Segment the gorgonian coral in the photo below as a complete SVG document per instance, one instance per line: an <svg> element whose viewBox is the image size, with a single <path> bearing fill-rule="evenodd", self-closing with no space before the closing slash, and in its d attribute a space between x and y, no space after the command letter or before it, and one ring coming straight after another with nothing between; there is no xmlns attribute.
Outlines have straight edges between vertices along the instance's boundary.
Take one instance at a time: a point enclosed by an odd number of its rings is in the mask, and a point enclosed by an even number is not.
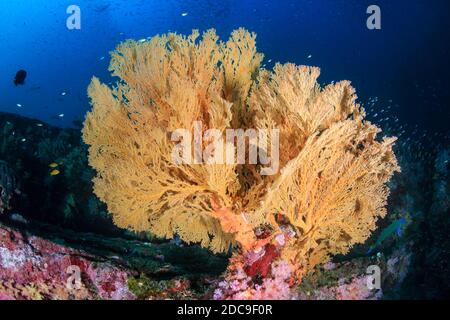
<svg viewBox="0 0 450 320"><path fill-rule="evenodd" d="M277 63L272 72L259 67L264 56L256 51L254 34L238 28L227 41L221 43L213 30L207 31L199 41L196 30L188 37L172 33L155 37L146 42L125 41L112 54L110 69L119 80L112 89L93 79L88 91L93 108L87 115L83 131L84 140L89 146L89 163L98 171L94 181L95 193L107 204L116 225L138 231L148 230L159 236L170 238L177 235L186 242L198 243L217 252L228 250L231 244L241 247L241 261L262 252L266 253L247 268L248 274L268 273L266 264L280 257L291 265L299 277L319 263L326 262L332 254L346 253L352 245L363 242L374 228L377 218L384 216L388 190L385 185L395 171L399 170L392 148L395 138L376 139L379 128L364 119L364 110L356 102L355 91L347 80L321 88L317 82L319 68ZM199 163L178 163L172 159L176 143L171 138L178 128L205 133L209 129L215 129L223 139L228 129L251 129L268 130L270 137L274 129L279 129L279 171L270 175L261 175L262 163L205 162ZM189 150L194 158L212 147L207 138L200 148ZM270 155L272 145L260 144L257 150ZM235 146L228 140L222 145L212 145L224 151Z"/></svg>

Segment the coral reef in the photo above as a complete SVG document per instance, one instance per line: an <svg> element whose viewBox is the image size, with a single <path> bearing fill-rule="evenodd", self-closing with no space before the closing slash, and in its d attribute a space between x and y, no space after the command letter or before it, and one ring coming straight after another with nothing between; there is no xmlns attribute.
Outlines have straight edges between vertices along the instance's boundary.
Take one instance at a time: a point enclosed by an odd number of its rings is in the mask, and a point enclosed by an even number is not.
<svg viewBox="0 0 450 320"><path fill-rule="evenodd" d="M204 256L197 248L180 248L172 244L152 244L120 239L110 239L92 234L80 234L49 226L40 232L53 241L43 238L35 231L23 231L0 223L0 300L11 299L29 299L33 300L48 299L199 299L207 298L222 299L301 299L310 300L327 299L340 300L363 299L379 299L384 297L384 293L399 287L403 280L409 267L411 255L408 248L403 247L388 256L359 258L343 262L331 263L318 267L304 278L301 286L291 286L292 268L287 262L276 262L269 273L264 279L254 280L242 269L228 270L222 279L216 280L222 269L218 268L213 256ZM367 286L368 277L365 272L367 267L374 264L380 265L382 277L381 290L369 290ZM80 287L74 287L67 284L73 283L70 279L74 265L80 269ZM190 251L184 258L180 253ZM216 268L216 275L210 272Z"/></svg>
<svg viewBox="0 0 450 320"><path fill-rule="evenodd" d="M133 294L128 290L127 283L129 273L123 269L114 266L107 262L96 261L95 257L82 251L71 249L34 236L29 237L16 230L8 228L0 224L0 299L30 299L34 300L49 299L128 299L133 298ZM71 287L70 268L76 266L80 273L80 287Z"/></svg>
<svg viewBox="0 0 450 320"><path fill-rule="evenodd" d="M27 219L43 221L82 231L92 231L109 234L113 233L120 234L112 223L104 205L92 193L92 178L94 173L87 163L87 147L82 143L80 130L56 128L36 119L30 119L7 113L0 113L0 184L4 193L2 197L3 203L0 207L7 211L7 200L12 208L9 213L19 213ZM58 169L58 175L50 175L53 169Z"/></svg>
<svg viewBox="0 0 450 320"><path fill-rule="evenodd" d="M4 211L10 209L10 204L12 197L16 194L20 194L14 172L11 169L8 164L4 161L0 160L0 214L4 213Z"/></svg>
<svg viewBox="0 0 450 320"><path fill-rule="evenodd" d="M219 282L218 287L214 292L213 298L217 300L223 300L227 299L232 300L280 300L295 299L296 296L291 289L291 281L293 269L286 261L277 261L272 267L269 275L266 274L264 278L260 279L260 283L254 283L253 279L247 273L243 268L234 268L231 272L229 269L223 281Z"/></svg>
<svg viewBox="0 0 450 320"><path fill-rule="evenodd" d="M414 136L401 135L393 149L403 171L384 184L392 167L383 172L377 165L394 165L389 140L385 144L368 133L376 128L366 120L349 83L343 82L320 88L316 82L319 69L285 64L268 71L259 67L260 57L254 46L254 36L241 30L225 43L214 41L215 35L209 32L209 44L175 35L163 36L152 42L138 43L128 42L113 54L113 69L127 74L113 91L113 100L93 98L94 110L104 112L92 137L105 135L110 143L97 142L98 151L108 153L111 161L119 158L118 167L105 162L105 169L114 168L114 173L97 174L96 187L107 177L113 195L134 207L126 217L115 211L110 216L105 206L92 192L92 179L97 171L88 166L87 149L78 130L57 128L38 120L0 112L0 259L0 299L357 299L433 299L450 297L449 262L449 146L432 144L420 147ZM175 165L161 160L146 144L153 133L172 148L175 143L169 140L174 128L201 119L203 132L214 125L221 129L280 129L280 172L273 175L260 175L263 163L228 165ZM139 224L145 217L134 216L135 212L155 214L142 204L148 190L164 190L163 201L152 198L150 205L162 206L154 220L156 231ZM197 65L207 66L200 57L210 45L214 47L209 57L215 61L228 60L214 66L214 76L205 78ZM67 287L69 266L80 266L82 287L74 292ZM369 290L367 268L374 265L381 269L381 289ZM110 89L94 80L90 93L103 92L110 99ZM162 165L157 169L144 167L142 159L150 161ZM159 57L168 64L146 66L149 61ZM334 138L340 127L350 140ZM391 190L385 210L386 191L380 198L376 192ZM374 167L359 168L368 157ZM196 244L227 253L214 254ZM380 183L373 189L366 189L368 181ZM121 227L131 227L129 232L114 225L113 217ZM168 180L160 184L160 169ZM149 84L143 82L150 74L155 77ZM333 172L343 170L339 182ZM188 109L194 100L201 108ZM351 172L362 173L354 182ZM135 190L141 190L140 197L132 198ZM353 190L341 190L349 182ZM167 188L174 181L179 189ZM346 212L347 216L335 215L336 211ZM369 180L371 173L381 180ZM159 83L167 74L169 82ZM122 99L114 97L122 89ZM155 45L160 52L153 56ZM155 73L156 66L165 67ZM185 104L177 103L184 96ZM328 222L333 228L323 228ZM147 100L141 101L143 91Z"/></svg>
<svg viewBox="0 0 450 320"><path fill-rule="evenodd" d="M195 246L189 246L176 239L168 243L153 238L152 243L138 241L132 234L125 233L119 238L108 238L103 235L82 233L56 225L40 225L28 211L23 211L23 216L6 212L0 218L15 225L13 229L2 225L2 229L15 234L15 238L0 242L1 252L5 254L5 260L12 261L10 247L14 243L24 246L23 239L40 239L47 246L56 249L53 259L61 258L57 253L65 250L81 254L87 265L108 266L127 273L127 279L120 282L121 286L125 283L132 295L122 298L153 299L199 299L203 298L230 299L250 299L254 298L279 299L368 299L431 298L444 297L448 289L446 278L448 238L446 220L448 209L448 151L440 150L436 155L433 162L425 163L421 158L410 158L411 152L399 148L395 151L399 156L403 174L394 176L390 183L391 193L389 204L390 214L377 223L379 227L367 242L352 248L348 255L335 257L332 262L320 265L303 277L300 285L292 284L292 274L286 279L287 275L292 268L283 268L281 274L270 264L289 266L278 255L277 242L258 251L251 250L242 255L235 255L227 271L221 276L226 267L226 256L217 257ZM3 286L0 295L2 299L23 299L100 298L95 287L91 285L88 276L82 277L86 284L78 294L67 290L63 281L57 285L46 284L45 271L38 264L33 270L42 270L35 277L24 282L8 281L10 275L0 273L0 278ZM381 290L368 290L366 268L371 265L378 265L381 270ZM401 232L388 233L387 237L383 236L395 222L402 219L408 220L401 227ZM21 172L32 172L29 163L40 164L40 159L36 156L35 161L25 161L23 167L13 166ZM28 251L28 261L38 261L42 255L39 250ZM87 215L80 212L69 219L79 219L88 225L91 221ZM39 130L26 137L39 144ZM19 264L15 270L19 273L29 272L26 264ZM9 119L18 132L21 126L17 124L27 119ZM18 212L18 203L12 201L10 212ZM30 182L25 174L20 179L27 186ZM56 200L51 208L57 213L59 205ZM48 175L47 160L41 165ZM257 234L262 236L266 230L260 229ZM15 149L12 140L7 147ZM62 181L70 177L59 175ZM12 197L22 199L23 194ZM21 142L18 138L16 142L20 148ZM433 272L423 272L432 268Z"/></svg>
<svg viewBox="0 0 450 320"><path fill-rule="evenodd" d="M203 291L193 290L192 286L200 288L209 285L205 281L218 275L225 269L225 260L213 256L198 248L180 248L172 244L153 244L131 240L112 238L90 234L77 233L55 227L41 225L41 229L28 231L0 223L0 299L117 299L178 299L182 298L197 299L204 295ZM72 281L74 267L80 271L79 286L75 286L76 282ZM44 239L40 234L46 235Z"/></svg>
<svg viewBox="0 0 450 320"><path fill-rule="evenodd" d="M436 153L435 157L430 170L426 187L428 192L425 210L417 217L411 237L415 244L411 270L405 280L406 284L402 292L404 296L408 298L433 299L441 299L450 297L450 277L449 268L450 254L449 250L450 246L450 238L449 234L450 226L449 218L450 210L450 152L448 148L440 148ZM414 289L418 284L424 289L418 290Z"/></svg>
<svg viewBox="0 0 450 320"><path fill-rule="evenodd" d="M369 257L363 257L351 259L342 262L330 263L318 267L311 273L304 278L301 285L297 288L298 299L307 300L372 300L385 299L389 297L389 293L399 288L404 280L411 262L411 248L405 246L393 251L390 255L376 255ZM378 266L380 269L380 288L369 288L368 282L372 282L372 274L367 272L369 266Z"/></svg>
<svg viewBox="0 0 450 320"><path fill-rule="evenodd" d="M389 215L377 222L378 228L364 244L357 245L345 256L335 256L331 262L320 265L303 277L300 286L273 276L270 266L272 262L279 264L278 241L258 251L250 250L232 263L227 271L221 276L226 267L226 256L216 256L196 246L190 246L177 239L166 242L146 234L119 233L110 231L114 238L104 237L105 225L109 218L106 214L100 228L92 221L96 221L101 205L90 192L91 171L87 166L84 152L75 151L84 148L79 141L79 134L72 129L61 130L40 122L0 112L0 128L7 134L0 136L0 143L4 152L0 154L7 166L7 177L15 176L15 185L20 184L21 194L15 194L0 220L15 225L7 232L19 232L27 238L46 239L45 244L60 252L64 250L82 252L87 264L100 262L126 272L128 289L133 295L125 298L152 299L188 299L215 298L230 299L251 294L255 297L299 299L363 299L441 298L449 296L448 263L448 200L449 172L448 149L441 148L425 159L409 144L396 145L396 151L403 173L396 175L388 184L391 190L388 207ZM40 275L24 283L8 281L8 275L0 273L0 280L4 286L0 292L0 299L53 299L87 297L68 292L64 282L57 285L60 290L51 290ZM382 277L381 290L368 290L363 278L367 280L366 268L370 265L379 265ZM24 237L18 236L14 240L0 241L0 250L11 258L10 243L22 243ZM49 163L54 160L53 153L61 165L61 174L49 179ZM38 261L42 253L37 250L28 253L27 260ZM29 272L24 263L15 269L19 274ZM403 219L407 222L392 232L390 227ZM78 168L76 173L65 175L68 167ZM48 145L47 152L38 152L38 145ZM62 210L66 206L70 211L65 221ZM263 237L267 230L259 227L257 234ZM91 205L86 205L84 194L89 195ZM273 295L273 288L280 289L280 295ZM70 143L72 148L64 150L60 147ZM83 171L89 178L77 179ZM95 234L80 232L83 230L102 232ZM95 288L89 294L99 298ZM32 193L33 184L41 187ZM137 239L152 239L152 244ZM245 283L246 289L235 290ZM39 221L47 221L48 225L40 225ZM232 282L241 278L247 281ZM75 177L80 184L73 184ZM93 288L86 280L86 287ZM72 185L69 190L62 186ZM51 196L57 188L59 193ZM52 199L44 203L41 199ZM61 257L56 253L53 258Z"/></svg>
<svg viewBox="0 0 450 320"><path fill-rule="evenodd" d="M317 82L320 71L314 67L276 64L272 72L259 67L263 56L256 51L255 34L239 29L232 33L228 41L221 43L213 30L207 31L199 41L197 30L187 37L173 33L154 37L148 42L125 41L112 54L110 71L121 80L111 89L94 77L88 90L94 108L87 115L83 130L83 139L89 146L89 163L97 172L94 182L94 191L107 205L117 226L138 231L149 231L158 236L169 238L176 236L189 243L197 243L216 252L227 252L232 244L241 250L233 256L231 269L242 268L247 276L263 278L272 274L271 266L287 263L298 281L318 264L327 262L332 255L347 253L353 245L364 242L375 228L377 219L386 215L385 206L389 191L386 185L394 172L399 170L392 148L395 138L376 139L380 129L364 119L364 110L357 104L355 91L347 80L321 88ZM178 163L172 159L176 143L169 138L180 128L188 130L192 140L198 130L201 136L209 129L215 129L221 141L225 141L227 129L264 129L272 140L279 131L279 170L268 175L261 156L257 163L214 162L209 148L227 151L234 148L234 141L220 145L209 143L188 152L188 158L206 157L207 163ZM260 143L257 147L260 154L273 155L275 147ZM249 264L248 257L262 253L262 257ZM261 285L276 286L279 280ZM255 146L255 141L247 141L244 145Z"/></svg>

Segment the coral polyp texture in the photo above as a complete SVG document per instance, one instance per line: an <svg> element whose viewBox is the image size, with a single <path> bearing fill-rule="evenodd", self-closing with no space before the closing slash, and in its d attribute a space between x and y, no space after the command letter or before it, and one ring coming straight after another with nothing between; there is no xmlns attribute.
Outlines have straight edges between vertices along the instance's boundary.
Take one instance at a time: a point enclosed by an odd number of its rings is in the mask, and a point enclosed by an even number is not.
<svg viewBox="0 0 450 320"><path fill-rule="evenodd" d="M318 83L320 68L290 64L276 64L272 71L260 67L264 56L256 50L256 35L243 29L234 30L227 42L221 42L213 29L205 32L200 39L197 30L187 36L172 33L154 37L147 42L125 41L112 54L110 72L119 79L112 89L94 77L88 89L93 108L87 115L83 131L84 140L89 146L89 164L98 171L94 181L95 194L106 203L117 226L138 231L149 231L158 236L169 238L177 236L189 243L197 243L216 252L226 252L232 246L238 249L232 259L231 273L244 271L249 278L258 275L269 277L271 265L288 267L298 281L316 265L328 261L333 254L345 254L355 244L364 242L376 227L376 220L386 215L386 203L389 191L385 184L399 168L392 148L395 137L377 139L380 129L365 119L364 109L356 102L355 90L347 80L321 87ZM173 159L173 151L177 143L171 140L172 133L182 127L194 133L196 124L201 123L201 132L211 129L217 129L225 142L226 129L264 129L270 132L279 129L279 170L271 175L261 175L262 163L176 163ZM259 150L271 155L271 146L258 145ZM192 149L203 154L210 144L203 143L201 150ZM231 147L227 141L222 148Z"/></svg>

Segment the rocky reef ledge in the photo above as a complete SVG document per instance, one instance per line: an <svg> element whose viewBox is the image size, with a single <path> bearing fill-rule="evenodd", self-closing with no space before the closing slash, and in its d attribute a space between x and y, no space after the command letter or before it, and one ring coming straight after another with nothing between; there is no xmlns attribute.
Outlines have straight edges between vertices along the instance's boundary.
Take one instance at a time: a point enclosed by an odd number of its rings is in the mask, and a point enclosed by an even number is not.
<svg viewBox="0 0 450 320"><path fill-rule="evenodd" d="M47 239L37 235L36 230L24 232L23 227L9 226L0 222L0 299L145 299L154 298L193 299L200 298L204 293L203 289L209 285L208 280L218 276L225 267L226 259L213 256L201 249L195 247L183 248L173 243L164 243L158 244L115 238L107 238L88 233L82 234L56 228L52 226L40 225L40 232L45 232Z"/></svg>
<svg viewBox="0 0 450 320"><path fill-rule="evenodd" d="M0 300L11 299L17 300L66 299L208 299L213 298L214 290L220 283L222 273L226 267L227 257L215 256L197 246L187 247L173 242L155 243L119 238L107 238L90 233L79 233L49 225L42 224L38 227L28 228L24 221L0 223ZM367 286L368 279L367 266L375 263L382 268L382 288L391 288L401 282L409 263L410 255L403 249L394 252L388 257L354 259L339 263L330 263L321 267L303 280L301 287L293 288L289 298L306 300L313 299L351 300L356 299L379 299L384 297L383 290L369 290Z"/></svg>

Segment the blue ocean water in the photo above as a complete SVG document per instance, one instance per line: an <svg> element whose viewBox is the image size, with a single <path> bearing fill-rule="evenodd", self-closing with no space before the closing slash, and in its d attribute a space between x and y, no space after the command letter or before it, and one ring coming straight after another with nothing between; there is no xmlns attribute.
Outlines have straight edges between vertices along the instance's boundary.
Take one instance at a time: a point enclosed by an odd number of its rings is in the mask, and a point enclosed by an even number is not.
<svg viewBox="0 0 450 320"><path fill-rule="evenodd" d="M448 135L449 107L449 3L445 0L424 1L348 0L230 0L223 1L203 0L53 0L0 1L0 111L9 112L39 119L57 126L73 126L73 120L81 121L89 107L86 89L92 76L96 75L104 81L110 81L108 71L109 53L120 42L128 38L139 39L171 31L188 34L193 29L205 30L213 27L224 40L234 28L244 27L257 33L258 49L265 54L265 64L269 69L276 61L319 66L322 70L320 81L324 83L345 79L352 80L361 102L366 105L370 116L389 106L390 115L386 121L395 126L404 123L440 137ZM366 26L367 6L377 4L381 10L381 30L369 30ZM67 7L73 4L79 6L81 13L81 30L70 30L66 27ZM28 73L25 85L15 87L12 81L18 69L25 69ZM376 102L370 109L369 99Z"/></svg>

